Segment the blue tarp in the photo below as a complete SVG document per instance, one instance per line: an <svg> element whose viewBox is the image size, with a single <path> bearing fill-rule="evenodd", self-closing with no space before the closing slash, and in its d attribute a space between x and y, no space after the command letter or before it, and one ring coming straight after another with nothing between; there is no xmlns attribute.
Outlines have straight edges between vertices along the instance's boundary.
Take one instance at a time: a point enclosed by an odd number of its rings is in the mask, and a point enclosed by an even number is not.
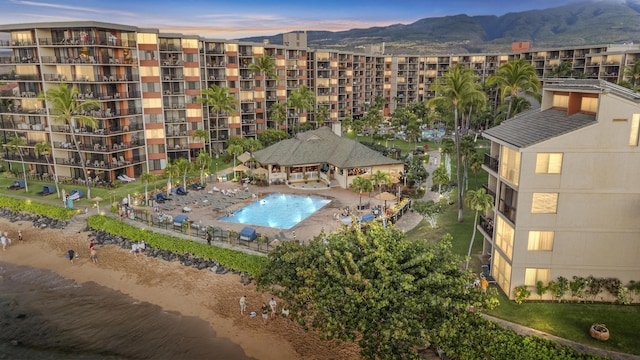
<svg viewBox="0 0 640 360"><path fill-rule="evenodd" d="M256 229L248 227L245 227L240 231L239 236L241 240L252 241L256 239L257 237Z"/></svg>
<svg viewBox="0 0 640 360"><path fill-rule="evenodd" d="M173 220L174 225L177 226L182 226L182 224L184 221L188 221L188 216L186 215L176 215Z"/></svg>
<svg viewBox="0 0 640 360"><path fill-rule="evenodd" d="M371 221L375 218L374 215L370 214L367 214L362 217L361 222L366 222Z"/></svg>

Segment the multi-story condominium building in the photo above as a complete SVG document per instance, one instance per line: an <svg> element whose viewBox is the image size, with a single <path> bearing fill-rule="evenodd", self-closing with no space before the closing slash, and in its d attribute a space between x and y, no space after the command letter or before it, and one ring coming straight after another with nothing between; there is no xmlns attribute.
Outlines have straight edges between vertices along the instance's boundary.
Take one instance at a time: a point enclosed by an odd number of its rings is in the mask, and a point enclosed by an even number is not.
<svg viewBox="0 0 640 360"><path fill-rule="evenodd" d="M484 137L492 141L483 167L489 174L487 192L495 198L495 207L487 211L478 227L484 236L483 252L491 257L491 273L504 292L514 298L514 287L525 285L533 290L538 280L544 283L562 276L570 280L573 276L615 278L626 284L640 275L640 264L637 260L640 253L640 223L637 219L640 208L640 187L637 182L640 172L640 95L625 88L600 80L556 80L546 82L543 91L541 108L523 113L484 132Z"/></svg>
<svg viewBox="0 0 640 360"><path fill-rule="evenodd" d="M229 137L253 137L268 128L279 127L283 130L304 122L320 122L315 109L325 107L328 115L324 121L335 127L346 117L362 117L375 101L384 100L383 114L389 116L400 106L435 97L429 87L451 67L460 64L469 67L483 81L510 59L523 58L531 61L541 77L549 77L553 69L563 61L568 61L575 73L586 77L617 81L624 79L624 67L640 59L640 47L630 45L574 47L565 49L531 50L501 54L425 55L390 55L307 48L304 32L285 35L285 45L240 42L232 40L212 39L123 25L89 21L71 22L0 25L0 29L9 39L0 43L0 65L11 67L11 72L0 76L0 81L17 83L17 89L0 94L0 138L14 132L26 139L23 155L32 172L40 174L55 173L62 177L83 178L81 162L86 164L93 178L112 180L123 174L133 178L147 171L160 173L169 161L179 158L193 159L202 150L217 154L224 152ZM70 83L80 91L78 101L96 99L101 107L90 114L98 120L96 128L71 129L69 125L54 122L49 104L37 96L62 83ZM270 116L269 109L276 103L286 104L290 94L305 84L316 96L315 106L313 110L286 109L286 122L279 124ZM226 88L238 101L236 109L227 113L212 111L200 102L201 92L212 85ZM255 58L265 55L275 59L277 78L269 78L249 70ZM34 145L46 140L54 146L50 156L36 156ZM80 153L72 148L72 130L81 143ZM193 136L197 130L209 131L209 141ZM6 160L18 161L19 156L4 149Z"/></svg>

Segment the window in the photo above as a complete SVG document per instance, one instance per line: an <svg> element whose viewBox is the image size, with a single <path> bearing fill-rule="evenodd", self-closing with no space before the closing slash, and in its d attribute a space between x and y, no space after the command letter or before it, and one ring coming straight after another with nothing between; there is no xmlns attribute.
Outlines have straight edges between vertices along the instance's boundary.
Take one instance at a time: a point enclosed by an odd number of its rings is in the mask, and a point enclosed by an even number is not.
<svg viewBox="0 0 640 360"><path fill-rule="evenodd" d="M202 115L202 109L187 109L187 117L201 117Z"/></svg>
<svg viewBox="0 0 640 360"><path fill-rule="evenodd" d="M139 56L140 60L154 60L158 58L157 53L156 51L140 50L139 52Z"/></svg>
<svg viewBox="0 0 640 360"><path fill-rule="evenodd" d="M531 212L534 214L555 214L557 211L558 193L533 193L532 201L532 205Z"/></svg>
<svg viewBox="0 0 640 360"><path fill-rule="evenodd" d="M631 146L637 147L638 145L639 140L640 122L640 114L633 114L631 125L629 144Z"/></svg>
<svg viewBox="0 0 640 360"><path fill-rule="evenodd" d="M165 151L165 145L163 144L151 144L147 145L148 152L149 154L164 153Z"/></svg>
<svg viewBox="0 0 640 360"><path fill-rule="evenodd" d="M562 95L554 94L553 99L553 107L562 108L566 109L567 107L568 109L569 96L567 95Z"/></svg>
<svg viewBox="0 0 640 360"><path fill-rule="evenodd" d="M529 231L528 244L527 251L553 251L554 231Z"/></svg>
<svg viewBox="0 0 640 360"><path fill-rule="evenodd" d="M163 121L163 119L162 114L146 114L145 113L144 118L145 123L162 123Z"/></svg>
<svg viewBox="0 0 640 360"><path fill-rule="evenodd" d="M538 153L536 160L536 165L535 174L560 174L562 165L563 155L562 153Z"/></svg>
<svg viewBox="0 0 640 360"><path fill-rule="evenodd" d="M550 269L528 268L525 271L525 286L536 286L537 281L542 281L545 285L549 282L550 278Z"/></svg>
<svg viewBox="0 0 640 360"><path fill-rule="evenodd" d="M160 86L158 83L152 82L150 83L142 83L142 86L143 92L160 92Z"/></svg>
<svg viewBox="0 0 640 360"><path fill-rule="evenodd" d="M506 291L510 288L511 274L511 264L496 250L495 250L492 257L492 261L491 274L496 280L499 286Z"/></svg>
<svg viewBox="0 0 640 360"><path fill-rule="evenodd" d="M165 137L164 129L147 129L145 132L145 137L148 139L164 139Z"/></svg>
<svg viewBox="0 0 640 360"><path fill-rule="evenodd" d="M502 146L500 163L501 167L500 172L500 176L513 184L517 186L519 183L519 177L520 159L521 155L519 152L509 148L505 146Z"/></svg>
<svg viewBox="0 0 640 360"><path fill-rule="evenodd" d="M182 39L182 47L185 48L198 48L198 40L196 39Z"/></svg>
<svg viewBox="0 0 640 360"><path fill-rule="evenodd" d="M583 97L581 100L581 106L580 110L584 112L595 113L597 112L598 99L597 98L587 97Z"/></svg>
<svg viewBox="0 0 640 360"><path fill-rule="evenodd" d="M150 76L159 76L159 68L157 67L142 66L141 68L140 66L140 75L141 77Z"/></svg>
<svg viewBox="0 0 640 360"><path fill-rule="evenodd" d="M146 98L144 99L143 100L143 107L146 108L160 108L162 107L162 103L161 99L157 98Z"/></svg>
<svg viewBox="0 0 640 360"><path fill-rule="evenodd" d="M507 257L510 261L512 257L514 237L514 229L505 221L501 217L497 217L496 226L496 236L495 240L496 246L498 246Z"/></svg>
<svg viewBox="0 0 640 360"><path fill-rule="evenodd" d="M141 44L157 44L157 35L155 34L150 34L138 33L137 35L138 43Z"/></svg>

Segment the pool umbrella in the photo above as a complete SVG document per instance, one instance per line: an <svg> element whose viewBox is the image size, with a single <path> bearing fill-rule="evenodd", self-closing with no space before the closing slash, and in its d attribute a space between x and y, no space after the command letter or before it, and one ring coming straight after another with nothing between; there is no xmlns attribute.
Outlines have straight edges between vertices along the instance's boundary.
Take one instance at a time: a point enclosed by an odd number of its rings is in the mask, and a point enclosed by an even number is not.
<svg viewBox="0 0 640 360"><path fill-rule="evenodd" d="M239 172L237 171L243 172L248 171L249 169L248 167L242 164L238 165L233 168L233 170L235 172ZM234 173L234 178L236 177Z"/></svg>
<svg viewBox="0 0 640 360"><path fill-rule="evenodd" d="M98 197L93 198L92 201L96 202L97 210L98 213L100 213L99 204L100 201L103 201L103 198L102 198L98 196Z"/></svg>
<svg viewBox="0 0 640 360"><path fill-rule="evenodd" d="M237 157L237 160L241 162L241 163L245 163L247 161L251 159L251 157L250 153L246 152Z"/></svg>
<svg viewBox="0 0 640 360"><path fill-rule="evenodd" d="M264 168L257 168L254 172L254 174L261 175L266 175L268 172L268 170Z"/></svg>
<svg viewBox="0 0 640 360"><path fill-rule="evenodd" d="M386 209L387 201L396 200L396 196L388 192L384 192L375 196L375 198L379 200L383 200L385 203L385 207Z"/></svg>

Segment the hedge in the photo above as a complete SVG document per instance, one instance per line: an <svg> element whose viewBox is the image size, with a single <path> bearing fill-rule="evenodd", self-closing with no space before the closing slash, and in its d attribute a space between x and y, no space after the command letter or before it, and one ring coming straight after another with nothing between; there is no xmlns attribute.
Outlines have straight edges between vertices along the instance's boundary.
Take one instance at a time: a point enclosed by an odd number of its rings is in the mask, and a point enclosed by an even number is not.
<svg viewBox="0 0 640 360"><path fill-rule="evenodd" d="M18 199L0 196L0 208L8 208L13 211L18 212L26 212L51 218L61 220L69 220L74 215L78 213L78 210L70 209L52 205L39 203L31 200Z"/></svg>

